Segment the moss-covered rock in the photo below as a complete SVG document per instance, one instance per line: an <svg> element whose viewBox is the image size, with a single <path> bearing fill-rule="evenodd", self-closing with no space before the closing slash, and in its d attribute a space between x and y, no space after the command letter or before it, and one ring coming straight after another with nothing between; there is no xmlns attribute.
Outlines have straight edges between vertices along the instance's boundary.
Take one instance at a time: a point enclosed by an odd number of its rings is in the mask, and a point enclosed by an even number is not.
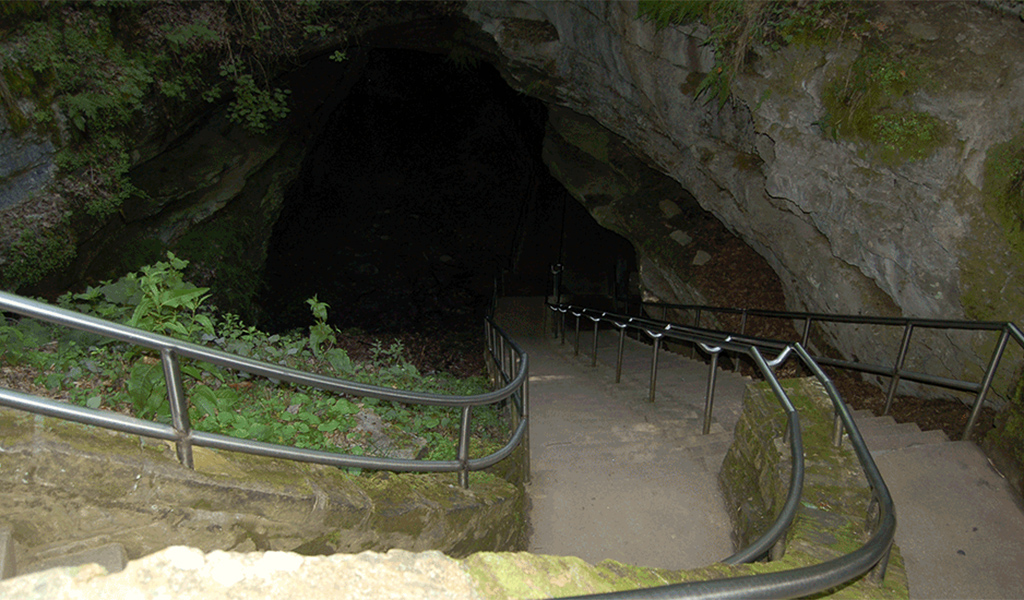
<svg viewBox="0 0 1024 600"><path fill-rule="evenodd" d="M860 466L848 444L836 448L832 443L832 407L823 387L814 379L783 380L783 388L800 415L802 439L805 457L805 481L800 505L792 525L785 535L783 557L763 565L772 570L817 564L853 552L867 540L871 495ZM744 410L736 429L736 438L724 461L720 477L721 486L734 521L737 544L740 548L758 538L773 522L785 501L789 486L790 468L789 445L782 442L785 425L782 411L768 384L749 385L744 403ZM856 598L907 598L907 580L898 548L893 545L884 581L878 586L863 576L830 596Z"/></svg>
<svg viewBox="0 0 1024 600"><path fill-rule="evenodd" d="M170 444L4 409L0 411L0 443L5 451L0 478L0 501L6 508L0 521L12 526L20 564L46 557L48 550L98 538L123 544L131 559L177 543L207 550L290 550L314 555L400 548L416 551L440 550L457 557L484 550L518 550L525 536L522 488L487 473L471 473L469 490L458 485L456 474L409 474L381 473L355 476L338 469L195 447L195 471L180 465Z"/></svg>

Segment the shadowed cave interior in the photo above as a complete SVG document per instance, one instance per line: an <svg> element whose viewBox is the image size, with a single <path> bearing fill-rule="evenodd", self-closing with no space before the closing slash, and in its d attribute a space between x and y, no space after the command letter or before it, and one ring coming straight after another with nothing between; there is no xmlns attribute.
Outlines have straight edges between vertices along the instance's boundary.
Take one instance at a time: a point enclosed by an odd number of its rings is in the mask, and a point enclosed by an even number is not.
<svg viewBox="0 0 1024 600"><path fill-rule="evenodd" d="M476 328L497 284L508 295L551 294L551 265L560 261L573 276L566 284L579 293L607 293L614 288L616 270L635 271L635 251L626 239L598 225L549 172L540 157L547 113L543 103L513 91L490 65L461 66L437 55L411 51L371 49L363 74L313 138L299 175L289 188L269 246L264 289L259 300L265 316L261 328L279 331L311 324L306 299L314 295L330 304L329 321L338 328L357 327L368 332L416 331L451 326Z"/></svg>

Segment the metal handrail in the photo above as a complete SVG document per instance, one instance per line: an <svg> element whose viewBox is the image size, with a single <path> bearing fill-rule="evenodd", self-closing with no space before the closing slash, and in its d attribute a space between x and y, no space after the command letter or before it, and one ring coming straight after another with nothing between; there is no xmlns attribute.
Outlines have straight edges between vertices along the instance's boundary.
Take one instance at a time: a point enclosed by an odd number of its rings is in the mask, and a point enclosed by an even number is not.
<svg viewBox="0 0 1024 600"><path fill-rule="evenodd" d="M693 304L679 304L640 302L640 308L660 308L663 320L669 310L694 311L694 326L699 328L702 313L715 313L741 315L740 335L744 334L749 316L798 321L804 321L800 344L807 348L812 323L819 322L903 327L903 335L896 359L892 366L831 358L821 355L814 355L815 362L821 365L890 377L883 414L889 413L900 380L905 380L975 394L970 416L962 434L963 440L969 438L1002 360L1008 342L1011 338L1024 351L1024 332L1011 321L976 321L854 315L839 315L823 313L730 308ZM903 367L915 328L963 331L999 331L1000 335L981 380L977 382L908 370Z"/></svg>
<svg viewBox="0 0 1024 600"><path fill-rule="evenodd" d="M786 571L708 581L685 583L579 597L623 600L686 599L794 598L821 592L850 581L873 570L880 580L884 575L895 533L896 519L892 498L848 409L832 383L801 343L789 344L669 323L562 304L548 307L562 314L560 329L564 337L566 315L573 315L578 321L583 317L609 323L619 330L617 381L621 372L622 338L627 328L638 329L656 341L664 337L690 343L712 356L705 410L705 435L709 421L714 385L714 371L719 353L725 350L750 356L769 384L787 415L792 461L790 488L787 500L775 521L755 542L722 561L734 565L761 559L779 540L789 527L799 505L804 469L799 420L795 410L772 371L793 355L807 366L824 387L833 405L836 417L847 434L871 488L873 505L878 506L878 516L872 536L858 549L846 555L819 564ZM764 361L760 349L778 350L773 361ZM652 360L652 400L657 350Z"/></svg>
<svg viewBox="0 0 1024 600"><path fill-rule="evenodd" d="M489 467L507 457L528 434L528 358L526 352L489 318L485 319L485 335L489 359L488 369L497 372L500 389L474 396L452 396L392 389L339 379L254 360L60 308L5 292L0 292L0 310L76 329L160 352L170 405L171 424L163 424L114 413L60 402L0 388L0 405L25 411L119 431L174 442L179 462L193 469L192 446L199 446L338 467L410 472L458 472L460 485L468 488L468 473ZM456 460L438 461L358 456L267 443L194 430L189 422L188 403L182 382L179 357L197 360L271 379L285 381L326 391L417 405L445 406L461 409L459 440ZM485 457L472 459L468 457L471 407L497 403L508 400L515 429L504 447Z"/></svg>

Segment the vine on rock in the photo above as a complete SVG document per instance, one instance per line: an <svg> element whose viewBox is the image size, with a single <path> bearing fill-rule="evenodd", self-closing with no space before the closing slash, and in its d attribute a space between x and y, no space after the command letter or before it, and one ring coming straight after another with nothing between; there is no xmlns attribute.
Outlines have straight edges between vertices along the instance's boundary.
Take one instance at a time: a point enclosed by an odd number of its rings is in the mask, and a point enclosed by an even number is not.
<svg viewBox="0 0 1024 600"><path fill-rule="evenodd" d="M707 91L709 101L715 98L722 107L730 96L732 81L749 61L755 48L761 46L774 50L796 43L823 43L840 35L847 29L849 23L863 21L865 8L858 3L839 2L835 0L819 0L815 2L800 2L781 0L640 0L638 8L638 17L652 22L659 28L680 25L702 24L708 31L705 43L714 52L715 64L698 85L695 95L699 96Z"/></svg>
<svg viewBox="0 0 1024 600"><path fill-rule="evenodd" d="M167 2L94 0L79 2L1 2L0 93L0 108L17 132L30 129L56 146L55 162L59 169L56 182L48 192L62 198L64 212L72 218L61 221L61 235L37 231L35 235L66 238L69 227L76 232L94 231L116 214L128 199L142 195L127 175L137 157L132 155L154 130L196 116L205 103L226 101L229 118L255 135L264 134L289 113L288 90L274 82L306 47L345 44L347 32L372 16L378 3L265 0L231 0L224 2ZM32 283L67 263L65 251L60 261L41 263L38 269L0 275L0 285L15 289Z"/></svg>

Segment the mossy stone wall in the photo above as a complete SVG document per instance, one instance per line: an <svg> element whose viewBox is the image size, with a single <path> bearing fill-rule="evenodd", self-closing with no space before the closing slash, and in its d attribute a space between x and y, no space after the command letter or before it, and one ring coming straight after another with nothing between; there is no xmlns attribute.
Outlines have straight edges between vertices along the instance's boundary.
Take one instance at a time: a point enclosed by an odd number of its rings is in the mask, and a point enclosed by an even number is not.
<svg viewBox="0 0 1024 600"><path fill-rule="evenodd" d="M383 472L354 476L339 469L198 448L194 448L195 471L179 465L172 447L166 443L0 408L0 506L5 507L0 522L13 527L17 564L27 564L69 551L115 542L122 544L131 560L171 545L186 545L209 551L216 549L242 551L276 550L318 554L399 548L414 551L439 550L455 557L479 551L520 550L525 534L522 488L489 473L471 473L469 490L459 487L455 474L399 474Z"/></svg>
<svg viewBox="0 0 1024 600"><path fill-rule="evenodd" d="M805 462L805 478L801 502L792 526L786 534L783 557L768 564L788 564L790 568L824 562L857 550L873 533L867 529L871 493L859 464L848 442L837 448L832 443L832 406L822 385L812 378L783 380L782 385L800 416ZM723 463L719 480L734 521L737 545L745 545L760 536L775 519L786 499L791 469L789 443L783 441L785 420L777 399L766 383L748 385L742 416L736 427L736 437ZM831 596L854 598L907 597L907 579L898 547L893 545L884 581L878 586L864 577Z"/></svg>

